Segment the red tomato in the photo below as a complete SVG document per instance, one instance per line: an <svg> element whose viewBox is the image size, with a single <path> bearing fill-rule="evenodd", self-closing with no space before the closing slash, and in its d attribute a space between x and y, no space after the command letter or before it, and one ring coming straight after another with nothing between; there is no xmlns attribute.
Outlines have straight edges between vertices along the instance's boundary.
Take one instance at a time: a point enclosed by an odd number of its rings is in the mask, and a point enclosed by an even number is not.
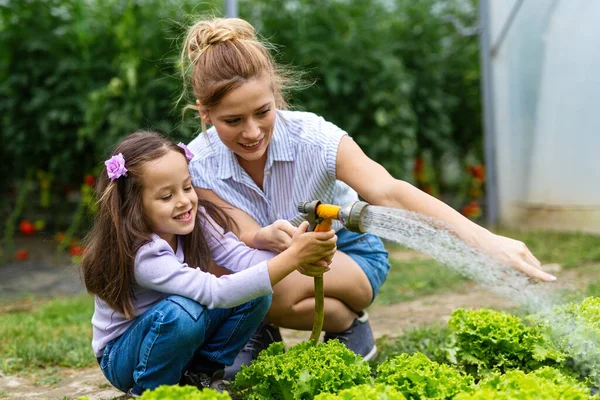
<svg viewBox="0 0 600 400"><path fill-rule="evenodd" d="M57 243L61 243L64 239L65 238L65 234L62 232L57 232L55 236L55 240Z"/></svg>
<svg viewBox="0 0 600 400"><path fill-rule="evenodd" d="M15 252L15 260L20 261L24 261L28 259L29 257L29 252L25 249L20 249Z"/></svg>
<svg viewBox="0 0 600 400"><path fill-rule="evenodd" d="M73 256L80 256L82 255L84 251L84 247L76 245L77 246L72 246L69 251L70 255Z"/></svg>
<svg viewBox="0 0 600 400"><path fill-rule="evenodd" d="M95 184L95 178L93 175L87 174L84 179L85 184L91 187L92 186Z"/></svg>
<svg viewBox="0 0 600 400"><path fill-rule="evenodd" d="M35 227L31 222L27 220L22 220L19 226L20 231L24 234L29 235L34 234L36 230Z"/></svg>
<svg viewBox="0 0 600 400"><path fill-rule="evenodd" d="M414 170L413 168L415 175L421 174L420 173L423 171L424 167L424 159L421 157L419 157L415 159L414 166Z"/></svg>
<svg viewBox="0 0 600 400"><path fill-rule="evenodd" d="M477 201L473 201L468 204L462 208L462 214L470 218L477 218L481 216L482 215L482 211L478 202Z"/></svg>
<svg viewBox="0 0 600 400"><path fill-rule="evenodd" d="M485 168L484 166L480 164L475 164L477 165L472 165L468 167L469 172L474 176L477 181L481 183L485 181Z"/></svg>

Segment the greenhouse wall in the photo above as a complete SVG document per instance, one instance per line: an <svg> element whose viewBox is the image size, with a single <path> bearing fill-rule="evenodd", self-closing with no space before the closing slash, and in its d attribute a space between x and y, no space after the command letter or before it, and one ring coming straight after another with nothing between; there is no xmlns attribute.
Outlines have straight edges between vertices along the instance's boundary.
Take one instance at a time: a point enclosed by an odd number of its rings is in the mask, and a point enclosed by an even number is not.
<svg viewBox="0 0 600 400"><path fill-rule="evenodd" d="M500 221L503 225L535 229L575 230L600 233L600 104L600 23L600 1L576 0L529 0L521 2L517 0L490 0L490 10L492 47L497 49L492 58L493 99ZM501 33L515 6L519 9L503 41Z"/></svg>

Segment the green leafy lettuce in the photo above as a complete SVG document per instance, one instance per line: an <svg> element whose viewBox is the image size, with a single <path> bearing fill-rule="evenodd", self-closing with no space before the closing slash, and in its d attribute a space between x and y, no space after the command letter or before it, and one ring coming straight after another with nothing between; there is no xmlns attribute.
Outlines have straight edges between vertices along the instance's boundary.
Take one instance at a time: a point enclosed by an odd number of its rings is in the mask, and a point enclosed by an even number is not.
<svg viewBox="0 0 600 400"><path fill-rule="evenodd" d="M345 389L336 394L324 393L317 395L313 400L405 400L405 397L393 387L382 384L371 385L369 384L364 384Z"/></svg>
<svg viewBox="0 0 600 400"><path fill-rule="evenodd" d="M453 400L549 400L564 399L575 400L598 399L598 397L591 396L589 389L575 379L566 375L561 374L558 370L551 367L543 367L528 374L520 370L509 371L502 375L498 373L493 373L479 383L476 391L472 393L460 393Z"/></svg>
<svg viewBox="0 0 600 400"><path fill-rule="evenodd" d="M442 363L451 363L456 364L455 353L456 355L456 348L454 335L447 326L428 326L414 328L407 331L398 337L394 337L384 336L377 339L378 354L371 364L375 366L392 357L403 353L412 354L420 352L426 355L430 360Z"/></svg>
<svg viewBox="0 0 600 400"><path fill-rule="evenodd" d="M502 372L513 369L520 369L527 372L545 365L556 365L564 360L564 354L555 350L545 339L539 329L527 325L518 317L504 312L487 309L472 310L458 309L453 312L449 321L449 326L456 338L456 344L458 348L456 355L457 362L476 377L480 377L494 370Z"/></svg>
<svg viewBox="0 0 600 400"><path fill-rule="evenodd" d="M429 360L424 354L418 352L413 355L404 354L391 358L377 367L377 373L376 382L393 386L407 398L416 399L451 399L457 393L470 390L473 383L473 378L463 373L450 365L442 364Z"/></svg>
<svg viewBox="0 0 600 400"><path fill-rule="evenodd" d="M580 375L592 381L596 386L600 386L600 297L589 297L578 303L573 302L562 306L555 307L552 311L535 314L528 318L535 322L541 330L544 338L550 342L554 348L567 354L566 366Z"/></svg>
<svg viewBox="0 0 600 400"><path fill-rule="evenodd" d="M272 399L276 400L309 399L322 392L334 393L358 385L372 382L371 370L367 362L336 340L331 340L326 343L318 343L315 347L308 342L304 342L292 347L286 352L283 342L274 343L260 353L257 359L250 366L243 366L236 376L231 389L237 394L245 399Z"/></svg>
<svg viewBox="0 0 600 400"><path fill-rule="evenodd" d="M231 400L231 397L225 393L220 393L211 389L207 389L199 390L198 388L191 386L167 386L165 385L149 391L145 391L141 397L142 400Z"/></svg>

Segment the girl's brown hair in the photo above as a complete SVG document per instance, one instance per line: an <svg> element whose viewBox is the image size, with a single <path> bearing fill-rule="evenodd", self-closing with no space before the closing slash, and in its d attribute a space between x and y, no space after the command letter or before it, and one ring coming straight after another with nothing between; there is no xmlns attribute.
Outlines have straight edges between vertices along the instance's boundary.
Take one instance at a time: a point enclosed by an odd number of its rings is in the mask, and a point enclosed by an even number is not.
<svg viewBox="0 0 600 400"><path fill-rule="evenodd" d="M185 108L205 111L217 105L225 95L250 80L266 76L271 80L276 108L287 109L287 104L284 98L284 92L289 89L301 86L299 75L276 64L270 52L272 46L265 41L258 39L252 26L244 20L236 18L212 18L199 21L189 28L183 47L181 57L181 65L184 91L181 97L184 99L189 80L195 98L199 102L199 106L189 105ZM201 127L206 130L204 122Z"/></svg>
<svg viewBox="0 0 600 400"><path fill-rule="evenodd" d="M152 232L145 216L142 204L142 173L144 164L161 157L170 151L176 151L185 157L185 151L166 138L154 132L138 131L124 138L113 151L113 155L123 153L127 175L111 181L104 167L97 181L96 192L98 196L98 210L92 227L85 239L85 251L81 267L84 283L88 292L97 296L104 301L112 308L130 318L135 316L133 304L134 298L133 289L135 284L134 261L137 251L145 244L151 241ZM185 261L191 268L199 268L206 271L212 258L203 229L207 217L199 210L194 230L182 238ZM235 223L222 210L212 203L199 198L198 205L203 206L210 216L226 231L230 230Z"/></svg>

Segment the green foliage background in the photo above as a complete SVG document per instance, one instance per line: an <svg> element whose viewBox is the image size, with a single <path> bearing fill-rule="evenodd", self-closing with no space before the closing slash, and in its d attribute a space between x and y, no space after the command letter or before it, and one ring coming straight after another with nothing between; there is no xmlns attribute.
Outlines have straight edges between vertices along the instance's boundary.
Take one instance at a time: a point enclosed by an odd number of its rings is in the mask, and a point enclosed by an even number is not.
<svg viewBox="0 0 600 400"><path fill-rule="evenodd" d="M181 109L185 102L175 106L182 89L178 66L179 49L186 26L203 14L222 15L223 1L159 0L5 0L0 5L0 153L4 162L0 174L0 192L13 193L30 171L44 170L52 176L53 206L59 202L65 187L78 187L86 174L95 172L118 138L140 128L151 128L171 136L175 140L189 141L201 128L191 113L182 118ZM469 153L481 162L481 141L477 36L462 36L456 27L476 25L476 0L398 0L365 2L358 0L289 1L239 0L239 15L253 23L261 35L281 47L277 59L305 72L307 80L315 83L308 88L293 94L292 106L320 114L349 132L372 158L380 162L396 177L410 180L413 159L424 152L430 153L441 178L443 155L459 160ZM5 196L0 211L7 215L17 196ZM36 202L28 202L22 213L25 217Z"/></svg>

